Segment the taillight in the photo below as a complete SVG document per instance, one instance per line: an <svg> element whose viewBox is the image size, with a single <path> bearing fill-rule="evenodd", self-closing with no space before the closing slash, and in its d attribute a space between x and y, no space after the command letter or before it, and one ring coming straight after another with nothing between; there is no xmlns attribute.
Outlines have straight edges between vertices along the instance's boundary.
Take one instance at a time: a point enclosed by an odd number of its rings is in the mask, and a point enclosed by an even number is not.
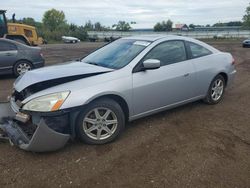
<svg viewBox="0 0 250 188"><path fill-rule="evenodd" d="M235 59L233 57L232 59L232 65L235 65L236 63Z"/></svg>

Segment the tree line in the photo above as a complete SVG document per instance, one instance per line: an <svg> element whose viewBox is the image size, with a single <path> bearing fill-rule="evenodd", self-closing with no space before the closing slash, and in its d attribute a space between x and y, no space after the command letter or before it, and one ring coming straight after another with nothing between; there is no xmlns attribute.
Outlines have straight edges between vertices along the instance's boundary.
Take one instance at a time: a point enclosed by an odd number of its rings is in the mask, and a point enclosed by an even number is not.
<svg viewBox="0 0 250 188"><path fill-rule="evenodd" d="M131 28L130 24L135 24L135 22L133 22L129 23L124 21L120 21L116 24L114 24L111 29L111 27L107 27L103 25L99 22L92 23L91 21L87 21L84 25L79 26L75 24L67 22L64 12L55 9L51 9L51 10L46 11L43 16L42 22L38 22L34 20L35 19L29 17L18 20L17 21L17 22L33 26L37 28L38 35L42 37L48 41L60 41L62 36L73 36L78 38L83 41L88 39L88 36L87 31L106 31L110 30L125 31L129 31Z"/></svg>
<svg viewBox="0 0 250 188"><path fill-rule="evenodd" d="M243 17L242 21L234 21L223 23L219 22L212 25L209 24L205 25L199 25L191 24L188 26L191 30L196 28L199 27L229 27L236 26L241 27L246 29L250 29L250 3L249 5L246 9L245 14ZM173 29L173 23L169 18L169 20L156 23L154 27L154 31L172 31Z"/></svg>
<svg viewBox="0 0 250 188"><path fill-rule="evenodd" d="M79 26L75 24L69 23L67 21L64 12L54 9L52 9L45 12L43 16L42 22L38 22L29 17L17 21L29 25L35 26L39 35L40 36L49 41L61 41L61 36L66 35L73 36L78 38L83 41L88 39L87 31L107 31L111 30L124 31L128 31L132 29L131 24L136 24L136 22L132 22L120 21L116 24L113 24L112 27L107 27L103 25L99 22L92 23L90 20L83 25ZM240 26L250 29L250 4L246 9L245 14L243 17L242 21L238 21L225 23L217 23L213 25L198 25L190 24L189 27L191 29L198 27L212 27L235 26ZM154 31L172 31L173 27L173 22L169 19L169 20L156 23L154 27Z"/></svg>

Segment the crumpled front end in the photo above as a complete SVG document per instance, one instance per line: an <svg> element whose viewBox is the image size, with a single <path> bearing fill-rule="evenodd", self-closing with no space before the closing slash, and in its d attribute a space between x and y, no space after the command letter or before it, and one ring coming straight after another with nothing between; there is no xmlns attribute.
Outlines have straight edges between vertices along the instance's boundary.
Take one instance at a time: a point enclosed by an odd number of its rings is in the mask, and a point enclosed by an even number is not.
<svg viewBox="0 0 250 188"><path fill-rule="evenodd" d="M3 135L0 137L7 139L14 145L26 151L41 152L55 151L61 148L66 144L70 137L69 130L69 113L61 113L48 117L45 115L39 114L35 114L31 115L24 112L20 112L18 106L13 98L12 98L9 103L0 103L0 128L5 135Z"/></svg>

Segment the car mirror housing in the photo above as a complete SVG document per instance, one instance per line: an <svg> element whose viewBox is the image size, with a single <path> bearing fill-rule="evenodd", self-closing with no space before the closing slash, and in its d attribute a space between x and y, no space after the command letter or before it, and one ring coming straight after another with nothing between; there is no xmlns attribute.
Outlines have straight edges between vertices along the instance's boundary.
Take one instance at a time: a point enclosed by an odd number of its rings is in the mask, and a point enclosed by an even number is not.
<svg viewBox="0 0 250 188"><path fill-rule="evenodd" d="M143 63L143 69L146 70L151 70L160 68L161 64L160 60L154 59L147 59L149 60L145 60Z"/></svg>

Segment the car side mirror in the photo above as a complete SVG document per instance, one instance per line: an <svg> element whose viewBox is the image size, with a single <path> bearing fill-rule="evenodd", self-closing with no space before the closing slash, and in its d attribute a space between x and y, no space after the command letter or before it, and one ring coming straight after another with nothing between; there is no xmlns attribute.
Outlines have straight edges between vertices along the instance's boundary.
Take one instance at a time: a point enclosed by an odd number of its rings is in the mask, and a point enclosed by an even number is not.
<svg viewBox="0 0 250 188"><path fill-rule="evenodd" d="M154 59L147 59L149 60L145 60L143 63L143 70L151 70L160 68L161 64L160 60Z"/></svg>

